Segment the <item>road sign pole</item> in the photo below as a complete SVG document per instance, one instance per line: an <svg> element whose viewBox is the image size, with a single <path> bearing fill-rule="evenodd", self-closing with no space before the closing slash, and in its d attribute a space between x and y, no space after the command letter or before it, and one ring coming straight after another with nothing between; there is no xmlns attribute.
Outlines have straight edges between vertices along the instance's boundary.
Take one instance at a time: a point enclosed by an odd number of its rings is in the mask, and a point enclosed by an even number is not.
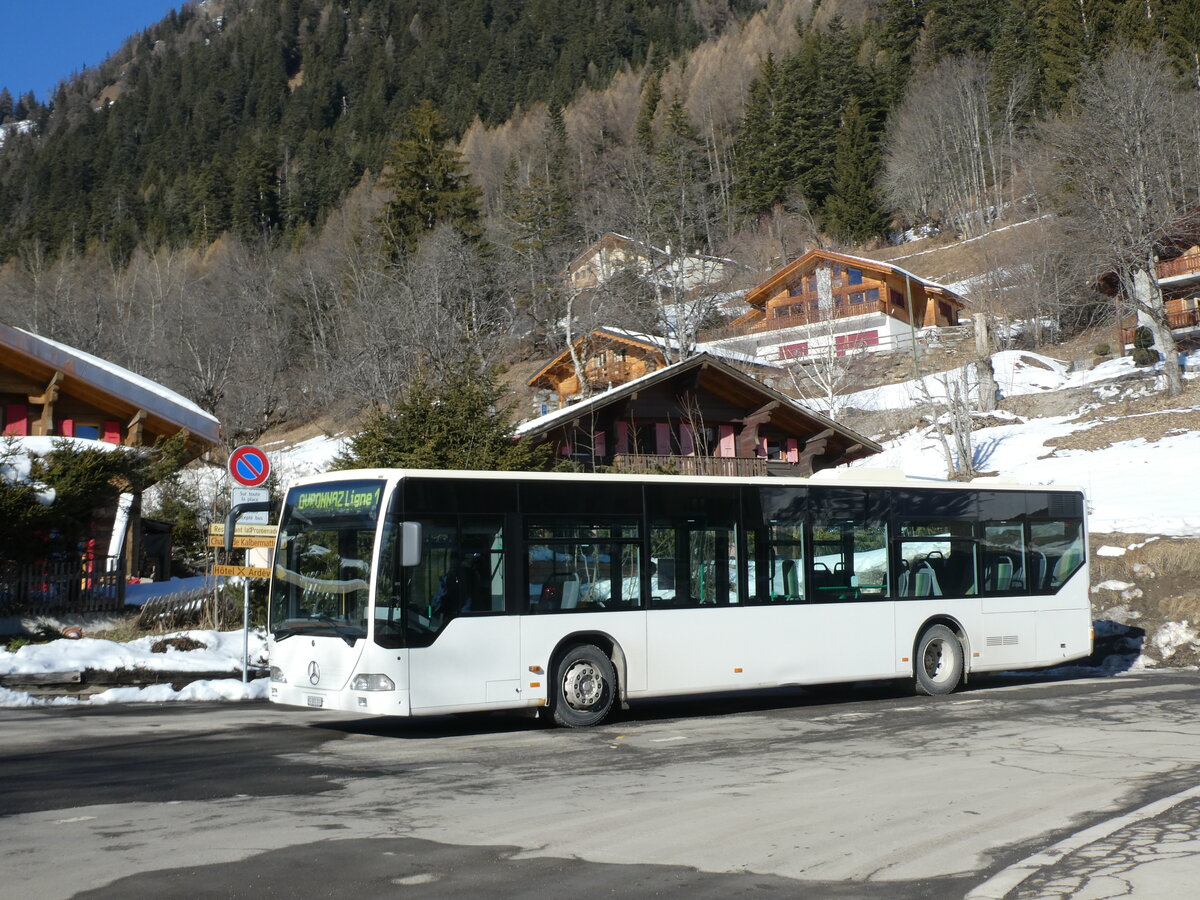
<svg viewBox="0 0 1200 900"><path fill-rule="evenodd" d="M250 587L250 578L243 579L244 593L243 634L243 656L242 679L243 684L248 683L248 655L249 651L248 646L249 621ZM246 551L247 563L249 562L249 551Z"/></svg>
<svg viewBox="0 0 1200 900"><path fill-rule="evenodd" d="M237 504L233 505L226 517L224 540L226 552L231 551L237 522L245 513L263 511L270 511L270 502L257 502ZM244 684L248 682L248 646L250 590L248 576L243 580L244 588L243 635L243 663L242 680Z"/></svg>

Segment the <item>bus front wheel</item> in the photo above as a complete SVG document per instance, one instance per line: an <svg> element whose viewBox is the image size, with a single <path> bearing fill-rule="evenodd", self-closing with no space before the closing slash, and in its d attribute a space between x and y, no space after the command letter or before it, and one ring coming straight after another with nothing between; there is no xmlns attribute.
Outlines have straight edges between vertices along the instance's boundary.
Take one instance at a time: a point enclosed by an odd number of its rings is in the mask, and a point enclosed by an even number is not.
<svg viewBox="0 0 1200 900"><path fill-rule="evenodd" d="M944 625L933 625L922 633L917 645L914 665L916 687L919 692L928 695L940 695L952 693L960 683L964 667L964 656L962 646L954 632Z"/></svg>
<svg viewBox="0 0 1200 900"><path fill-rule="evenodd" d="M569 727L587 727L597 725L605 719L611 710L614 700L616 684L615 670L607 655L595 645L577 645L569 648L561 655L555 667L554 691L551 700L553 719L559 725Z"/></svg>

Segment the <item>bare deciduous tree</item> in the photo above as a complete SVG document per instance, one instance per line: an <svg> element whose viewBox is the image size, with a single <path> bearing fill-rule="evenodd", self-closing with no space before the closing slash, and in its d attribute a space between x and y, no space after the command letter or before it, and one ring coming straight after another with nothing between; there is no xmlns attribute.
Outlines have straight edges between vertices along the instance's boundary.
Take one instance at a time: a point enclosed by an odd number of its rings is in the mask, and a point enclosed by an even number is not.
<svg viewBox="0 0 1200 900"><path fill-rule="evenodd" d="M1183 388L1175 341L1165 311L1157 274L1158 254L1165 243L1197 230L1200 199L1200 93L1179 88L1177 79L1163 53L1125 46L1114 50L1082 78L1072 113L1045 126L1044 140L1051 149L1058 197L1065 213L1064 219L1082 253L1093 247L1096 272L1115 271L1125 296L1138 313L1139 323L1150 327L1164 360L1167 389L1172 396Z"/></svg>
<svg viewBox="0 0 1200 900"><path fill-rule="evenodd" d="M1009 87L1008 100L994 109L989 102L991 79L988 64L981 56L948 57L931 71L911 80L902 103L890 118L886 139L883 187L889 202L911 222L946 222L968 236L982 233L1000 216L1009 198L1010 172L1018 140L1016 122L1024 80L1016 78Z"/></svg>

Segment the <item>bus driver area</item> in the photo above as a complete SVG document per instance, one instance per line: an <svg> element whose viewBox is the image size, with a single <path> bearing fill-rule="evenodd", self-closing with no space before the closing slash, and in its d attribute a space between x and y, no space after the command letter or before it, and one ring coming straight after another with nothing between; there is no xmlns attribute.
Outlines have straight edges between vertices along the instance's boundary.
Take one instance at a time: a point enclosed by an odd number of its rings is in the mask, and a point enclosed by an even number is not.
<svg viewBox="0 0 1200 900"><path fill-rule="evenodd" d="M270 603L272 701L373 713L411 715L547 707L557 723L578 726L601 722L616 704L643 698L797 684L907 678L923 693L949 693L971 672L1049 665L1091 652L1083 494L1079 492L992 484L984 487L880 475L859 469L820 479L750 479L366 470L305 479L290 487L281 523Z"/></svg>

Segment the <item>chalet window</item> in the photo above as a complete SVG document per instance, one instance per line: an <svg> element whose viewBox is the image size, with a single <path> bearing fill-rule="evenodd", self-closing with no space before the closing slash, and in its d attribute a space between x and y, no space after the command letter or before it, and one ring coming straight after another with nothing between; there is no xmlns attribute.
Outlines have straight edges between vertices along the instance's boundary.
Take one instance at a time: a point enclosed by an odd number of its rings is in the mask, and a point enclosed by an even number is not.
<svg viewBox="0 0 1200 900"><path fill-rule="evenodd" d="M810 275L805 279L806 293L817 293L817 279L815 275Z"/></svg>
<svg viewBox="0 0 1200 900"><path fill-rule="evenodd" d="M853 305L858 305L864 303L864 293L860 291L849 293L849 302Z"/></svg>
<svg viewBox="0 0 1200 900"><path fill-rule="evenodd" d="M100 426L97 424L92 424L76 422L74 429L74 436L78 438L90 440L100 440Z"/></svg>
<svg viewBox="0 0 1200 900"><path fill-rule="evenodd" d="M847 270L848 285L861 285L863 280L863 275L861 270L851 268Z"/></svg>
<svg viewBox="0 0 1200 900"><path fill-rule="evenodd" d="M811 312L815 314L815 313L819 312L819 298L814 298L809 301L809 308Z"/></svg>
<svg viewBox="0 0 1200 900"><path fill-rule="evenodd" d="M865 301L873 303L877 303L880 298L880 292L878 288L867 289L865 293Z"/></svg>
<svg viewBox="0 0 1200 900"><path fill-rule="evenodd" d="M800 296L803 292L803 282L799 282L789 287L788 294L791 297Z"/></svg>
<svg viewBox="0 0 1200 900"><path fill-rule="evenodd" d="M902 309L906 307L904 294L894 289L890 289L889 295L892 304Z"/></svg>
<svg viewBox="0 0 1200 900"><path fill-rule="evenodd" d="M832 284L835 286L841 286L843 283L843 268L839 265L832 266Z"/></svg>

